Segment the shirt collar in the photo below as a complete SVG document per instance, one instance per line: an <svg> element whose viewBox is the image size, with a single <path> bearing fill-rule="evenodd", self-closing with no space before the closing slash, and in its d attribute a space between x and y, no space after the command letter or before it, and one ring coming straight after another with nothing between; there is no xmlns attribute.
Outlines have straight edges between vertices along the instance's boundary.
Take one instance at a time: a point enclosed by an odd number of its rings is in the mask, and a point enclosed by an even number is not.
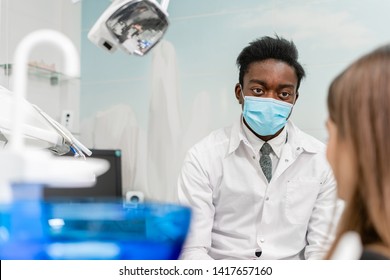
<svg viewBox="0 0 390 280"><path fill-rule="evenodd" d="M286 142L287 132L285 128L283 128L282 132L276 137L268 141L268 144L270 144L274 154L275 154L279 159L281 154L283 146ZM266 142L256 136L244 123L242 117L241 120L241 125L244 132L250 144L251 144L255 151L259 151L262 146L262 145Z"/></svg>
<svg viewBox="0 0 390 280"><path fill-rule="evenodd" d="M251 147L256 154L265 142L259 138L244 124L242 114L240 120L234 123L232 128L230 140L229 150L229 154L236 150L241 142ZM286 142L287 138L287 130L284 128L280 134L276 137L268 141L277 157L280 158L283 146Z"/></svg>
<svg viewBox="0 0 390 280"><path fill-rule="evenodd" d="M314 137L303 137L303 133L300 129L295 126L291 120L288 120L286 125L281 134L277 137L269 141L276 155L280 158L281 152L284 144L286 143L290 145L295 151L297 148L301 148L305 151L309 153L318 153L322 148L318 144L314 144L313 141L309 141ZM233 124L230 135L229 148L228 152L229 154L235 151L239 146L241 142L249 146L253 149L255 148L250 142L244 131L245 127L246 127L242 120L242 114L240 118ZM258 140L263 142L261 145L265 142L260 139ZM248 129L249 132L253 133ZM275 141L276 143L271 143ZM256 153L259 151L257 149Z"/></svg>

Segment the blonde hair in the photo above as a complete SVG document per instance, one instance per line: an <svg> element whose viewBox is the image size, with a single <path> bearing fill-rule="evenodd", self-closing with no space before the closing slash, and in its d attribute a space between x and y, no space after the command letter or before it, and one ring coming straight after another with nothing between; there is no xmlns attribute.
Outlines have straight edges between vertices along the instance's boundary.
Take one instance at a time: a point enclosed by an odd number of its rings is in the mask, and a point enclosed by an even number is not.
<svg viewBox="0 0 390 280"><path fill-rule="evenodd" d="M351 200L347 204L339 225L335 242L329 252L328 258L331 256L342 234L348 231L352 230L360 234L364 246L376 243L390 249L390 45L386 45L362 57L352 64L335 79L330 86L328 96L328 107L330 119L336 124L339 140L345 141L350 147L356 159L354 168L357 178L355 186L351 186L353 193Z"/></svg>

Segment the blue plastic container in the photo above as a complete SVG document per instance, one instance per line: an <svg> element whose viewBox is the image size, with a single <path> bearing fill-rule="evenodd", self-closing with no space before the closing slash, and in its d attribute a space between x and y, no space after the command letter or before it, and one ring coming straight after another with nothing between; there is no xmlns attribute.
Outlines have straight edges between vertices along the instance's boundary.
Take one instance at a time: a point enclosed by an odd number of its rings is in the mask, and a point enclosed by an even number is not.
<svg viewBox="0 0 390 280"><path fill-rule="evenodd" d="M121 201L87 202L46 202L34 200L19 200L7 205L0 205L0 260L11 259L35 260L39 259L82 260L116 260L120 259L137 260L177 259L179 255L188 232L191 214L190 209L180 205L152 203L125 203Z"/></svg>

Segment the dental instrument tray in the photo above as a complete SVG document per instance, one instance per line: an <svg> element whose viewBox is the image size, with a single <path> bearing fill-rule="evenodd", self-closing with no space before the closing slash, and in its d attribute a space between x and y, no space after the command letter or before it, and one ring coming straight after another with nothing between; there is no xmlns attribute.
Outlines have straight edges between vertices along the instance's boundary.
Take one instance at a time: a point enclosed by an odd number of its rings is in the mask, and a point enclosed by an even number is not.
<svg viewBox="0 0 390 280"><path fill-rule="evenodd" d="M101 202L71 202L32 200L21 200L0 205L0 259L23 260L109 260L126 259L139 260L178 259L180 252L188 231L191 213L189 208L180 205L157 203L130 203L117 200Z"/></svg>

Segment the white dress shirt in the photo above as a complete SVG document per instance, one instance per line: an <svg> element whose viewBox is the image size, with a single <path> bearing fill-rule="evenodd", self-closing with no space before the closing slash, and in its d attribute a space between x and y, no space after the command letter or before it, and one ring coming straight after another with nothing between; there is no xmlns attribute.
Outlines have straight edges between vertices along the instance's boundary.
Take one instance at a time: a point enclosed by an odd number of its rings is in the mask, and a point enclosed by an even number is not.
<svg viewBox="0 0 390 280"><path fill-rule="evenodd" d="M214 131L188 151L178 181L178 192L179 202L192 208L192 218L190 232L181 255L181 259L256 259L255 252L260 250L263 254L257 259L319 259L324 256L332 239L329 234L332 224L337 222L334 215L336 208L336 185L330 168L325 157L325 145L319 141L301 131L289 120L284 130L271 144L275 154L276 165L271 180L268 184L259 164L259 149L261 142L255 141L245 130L242 121L237 121L233 126ZM257 143L255 149L251 143Z"/></svg>
<svg viewBox="0 0 390 280"><path fill-rule="evenodd" d="M287 140L287 133L285 127L280 134L276 137L268 141L272 149L272 153L271 151L270 156L272 163L272 174L274 174L281 155L282 149ZM261 156L260 151L261 148L265 142L261 139L256 136L244 123L242 117L241 120L241 124L243 131L245 137L246 137L253 148L253 152L259 154L259 158Z"/></svg>

